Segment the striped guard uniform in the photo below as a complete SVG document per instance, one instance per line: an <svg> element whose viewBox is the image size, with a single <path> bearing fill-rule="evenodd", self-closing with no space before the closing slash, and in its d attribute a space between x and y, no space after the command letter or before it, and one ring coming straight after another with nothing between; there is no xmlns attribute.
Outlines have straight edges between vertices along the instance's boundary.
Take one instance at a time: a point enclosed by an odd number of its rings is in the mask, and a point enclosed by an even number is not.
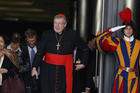
<svg viewBox="0 0 140 93"><path fill-rule="evenodd" d="M95 44L98 49L101 53L112 52L115 54L117 60L117 64L123 67L128 67L134 69L140 69L140 41L136 39L135 39L131 42L129 42L124 39L120 39L116 37L111 37L110 35L111 33L106 31L102 33L98 33L97 38L95 42ZM140 93L140 87L139 89L140 83L138 82L139 72L132 71L134 72L128 72L119 68L117 68L116 71L115 79L113 89L113 93Z"/></svg>

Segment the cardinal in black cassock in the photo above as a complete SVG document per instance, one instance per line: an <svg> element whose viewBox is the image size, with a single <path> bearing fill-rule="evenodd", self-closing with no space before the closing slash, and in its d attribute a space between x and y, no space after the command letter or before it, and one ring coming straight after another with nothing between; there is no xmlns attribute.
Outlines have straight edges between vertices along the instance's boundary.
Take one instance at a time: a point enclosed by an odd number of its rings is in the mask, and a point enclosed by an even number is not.
<svg viewBox="0 0 140 93"><path fill-rule="evenodd" d="M38 66L40 63L41 62L40 72L41 88L41 93L72 93L72 83L73 61L73 51L75 47L78 47L80 50L81 51L83 60L82 61L86 63L88 58L88 48L87 46L82 40L76 32L65 28L67 24L66 19L66 18L63 14L59 14L54 17L54 28L55 29L44 32L40 44L39 42L39 47L38 51L35 56L34 63L33 61L33 66L32 75L36 75L36 79L37 77L37 72L36 70ZM43 56L44 57L44 61L42 63Z"/></svg>

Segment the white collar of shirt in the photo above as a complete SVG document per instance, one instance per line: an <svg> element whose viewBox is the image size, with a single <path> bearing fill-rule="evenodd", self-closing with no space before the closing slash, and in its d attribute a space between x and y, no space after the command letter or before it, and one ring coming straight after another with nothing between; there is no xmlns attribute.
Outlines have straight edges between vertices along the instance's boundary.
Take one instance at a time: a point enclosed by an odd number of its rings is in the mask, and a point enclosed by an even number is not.
<svg viewBox="0 0 140 93"><path fill-rule="evenodd" d="M126 37L124 34L124 39L129 42L132 42L134 40L134 36L133 35L130 37Z"/></svg>
<svg viewBox="0 0 140 93"><path fill-rule="evenodd" d="M30 58L31 61L31 52L32 48L28 46L28 50ZM37 47L35 46L34 45L33 49L35 52L36 54L37 50Z"/></svg>
<svg viewBox="0 0 140 93"><path fill-rule="evenodd" d="M2 56L0 60L0 69L3 63L4 57L4 56Z"/></svg>
<svg viewBox="0 0 140 93"><path fill-rule="evenodd" d="M8 49L12 50L11 45L11 44L7 46L7 50ZM20 51L21 52L20 46L16 51Z"/></svg>

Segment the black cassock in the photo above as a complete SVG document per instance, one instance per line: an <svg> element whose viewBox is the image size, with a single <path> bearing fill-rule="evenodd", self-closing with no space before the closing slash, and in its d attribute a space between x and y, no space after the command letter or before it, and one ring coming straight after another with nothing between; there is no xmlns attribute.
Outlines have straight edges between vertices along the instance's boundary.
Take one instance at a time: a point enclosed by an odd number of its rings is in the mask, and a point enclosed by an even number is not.
<svg viewBox="0 0 140 93"><path fill-rule="evenodd" d="M33 63L33 67L37 67L41 62L40 72L41 88L41 93L72 93L72 89L71 86L68 92L67 88L70 86L65 82L73 82L71 81L66 79L67 74L68 75L72 75L72 73L66 73L66 68L64 65L60 65L54 64L50 62L46 62L48 59L55 60L55 58L59 57L59 55L62 56L68 55L72 55L75 47L78 47L82 54L82 62L86 63L88 58L88 48L87 46L79 36L76 32L77 31L67 30L69 29L64 29L63 33L60 35L59 35L53 30L51 30L44 32L41 40L39 44L39 48L37 53L35 56L34 62ZM52 55L51 58L47 56L47 54L51 54L57 56L53 58L52 59ZM58 58L58 62L60 62L59 59L64 61L65 63L65 60ZM45 59L43 63L42 60L45 55ZM72 67L73 65L70 65L66 67ZM71 62L72 64L74 63L72 62ZM71 59L72 61L72 56Z"/></svg>

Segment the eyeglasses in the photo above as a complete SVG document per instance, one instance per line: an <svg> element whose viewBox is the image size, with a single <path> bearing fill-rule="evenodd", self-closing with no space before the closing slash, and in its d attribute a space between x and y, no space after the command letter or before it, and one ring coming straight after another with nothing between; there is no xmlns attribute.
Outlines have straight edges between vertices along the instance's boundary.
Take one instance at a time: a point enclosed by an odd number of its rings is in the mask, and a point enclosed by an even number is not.
<svg viewBox="0 0 140 93"><path fill-rule="evenodd" d="M64 25L66 23L58 23L54 22L55 25Z"/></svg>
<svg viewBox="0 0 140 93"><path fill-rule="evenodd" d="M31 43L32 42L36 42L36 40L28 40L26 41Z"/></svg>

